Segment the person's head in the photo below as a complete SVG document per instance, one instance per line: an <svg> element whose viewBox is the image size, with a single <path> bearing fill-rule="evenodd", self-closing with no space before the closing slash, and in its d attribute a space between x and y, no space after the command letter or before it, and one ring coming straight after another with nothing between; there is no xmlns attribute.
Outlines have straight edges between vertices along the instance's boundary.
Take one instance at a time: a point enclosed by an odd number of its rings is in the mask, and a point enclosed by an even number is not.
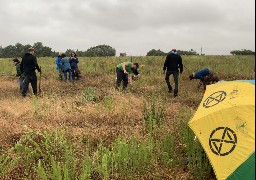
<svg viewBox="0 0 256 180"><path fill-rule="evenodd" d="M33 55L35 54L35 49L32 47L28 49L28 52Z"/></svg>
<svg viewBox="0 0 256 180"><path fill-rule="evenodd" d="M62 58L66 57L65 53L63 53L59 56Z"/></svg>
<svg viewBox="0 0 256 180"><path fill-rule="evenodd" d="M59 52L59 56L61 56L63 53L64 52Z"/></svg>
<svg viewBox="0 0 256 180"><path fill-rule="evenodd" d="M70 56L72 57L76 57L76 53L75 52L71 52Z"/></svg>
<svg viewBox="0 0 256 180"><path fill-rule="evenodd" d="M135 76L139 75L140 73L140 69L138 68L136 69L134 69L133 72Z"/></svg>
<svg viewBox="0 0 256 180"><path fill-rule="evenodd" d="M192 73L189 77L190 80L194 79L194 75Z"/></svg>
<svg viewBox="0 0 256 180"><path fill-rule="evenodd" d="M14 59L13 60L14 65L18 64L19 63L21 62L16 58Z"/></svg>
<svg viewBox="0 0 256 180"><path fill-rule="evenodd" d="M219 80L220 79L216 76L213 76L211 79L211 84L214 84L218 82Z"/></svg>
<svg viewBox="0 0 256 180"><path fill-rule="evenodd" d="M173 49L169 52L172 54L177 54L176 49Z"/></svg>
<svg viewBox="0 0 256 180"><path fill-rule="evenodd" d="M139 64L137 63L133 63L132 68L134 70L138 69L139 68Z"/></svg>

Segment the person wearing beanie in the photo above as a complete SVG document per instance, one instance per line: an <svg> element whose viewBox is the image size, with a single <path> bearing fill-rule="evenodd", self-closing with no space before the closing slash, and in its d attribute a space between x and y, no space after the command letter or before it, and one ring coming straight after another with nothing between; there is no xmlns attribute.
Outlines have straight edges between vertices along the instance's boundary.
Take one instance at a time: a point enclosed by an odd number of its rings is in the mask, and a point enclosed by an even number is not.
<svg viewBox="0 0 256 180"><path fill-rule="evenodd" d="M168 55L167 56L164 64L163 71L165 72L166 68L167 70L165 77L165 80L168 88L168 92L171 93L172 93L172 87L170 83L170 76L173 75L175 84L174 93L174 97L178 96L178 81L179 73L182 74L183 70L183 65L181 56L177 53L176 49L172 49Z"/></svg>

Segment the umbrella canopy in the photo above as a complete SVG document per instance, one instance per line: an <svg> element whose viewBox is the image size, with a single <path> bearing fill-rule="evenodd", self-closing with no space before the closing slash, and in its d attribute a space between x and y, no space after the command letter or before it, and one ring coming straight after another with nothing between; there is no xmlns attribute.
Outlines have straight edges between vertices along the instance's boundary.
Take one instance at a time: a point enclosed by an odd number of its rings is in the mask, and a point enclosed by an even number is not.
<svg viewBox="0 0 256 180"><path fill-rule="evenodd" d="M190 127L194 132L205 151L214 169L217 179L247 179L245 180L255 179L255 102L255 80L242 80L240 81L227 81L220 83L207 86L203 99L194 116L188 123Z"/></svg>

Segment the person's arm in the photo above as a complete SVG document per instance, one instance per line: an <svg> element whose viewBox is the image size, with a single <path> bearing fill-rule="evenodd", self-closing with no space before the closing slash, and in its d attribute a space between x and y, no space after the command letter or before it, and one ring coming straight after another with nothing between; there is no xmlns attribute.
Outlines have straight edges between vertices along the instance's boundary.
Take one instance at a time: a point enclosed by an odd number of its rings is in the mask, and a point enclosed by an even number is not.
<svg viewBox="0 0 256 180"><path fill-rule="evenodd" d="M169 56L167 56L164 64L163 71L165 71L167 67L168 62L168 58L167 57Z"/></svg>
<svg viewBox="0 0 256 180"><path fill-rule="evenodd" d="M132 84L132 74L129 74L129 82L131 86Z"/></svg>
<svg viewBox="0 0 256 180"><path fill-rule="evenodd" d="M76 58L74 59L76 63L79 63L78 58Z"/></svg>
<svg viewBox="0 0 256 180"><path fill-rule="evenodd" d="M62 72L63 69L63 61L61 59L60 64L60 68Z"/></svg>
<svg viewBox="0 0 256 180"><path fill-rule="evenodd" d="M181 56L179 54L179 66L180 72L182 75L183 69L183 65Z"/></svg>
<svg viewBox="0 0 256 180"><path fill-rule="evenodd" d="M126 74L128 74L126 70L126 65L127 67L128 63L124 63L122 64L123 72Z"/></svg>
<svg viewBox="0 0 256 180"><path fill-rule="evenodd" d="M25 73L24 72L23 69L23 60L22 58L20 66L21 74Z"/></svg>
<svg viewBox="0 0 256 180"><path fill-rule="evenodd" d="M34 64L35 68L39 71L37 72L41 72L41 70L38 65L36 57L34 57Z"/></svg>
<svg viewBox="0 0 256 180"><path fill-rule="evenodd" d="M55 61L56 64L59 65L59 58L57 57Z"/></svg>

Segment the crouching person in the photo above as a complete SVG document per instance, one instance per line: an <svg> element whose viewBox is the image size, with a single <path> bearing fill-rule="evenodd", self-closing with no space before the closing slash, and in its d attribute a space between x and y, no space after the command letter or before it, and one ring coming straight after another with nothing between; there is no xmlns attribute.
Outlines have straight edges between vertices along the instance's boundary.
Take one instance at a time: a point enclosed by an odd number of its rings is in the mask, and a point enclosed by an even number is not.
<svg viewBox="0 0 256 180"><path fill-rule="evenodd" d="M207 85L214 84L218 82L219 80L219 79L210 68L205 68L203 69L198 71L190 75L189 78L190 80L195 79L201 80L200 81L198 87L199 89L203 84L203 92L205 92L206 88Z"/></svg>
<svg viewBox="0 0 256 180"><path fill-rule="evenodd" d="M128 83L128 75L129 77L129 81L131 85L132 83L132 72L133 74L135 70L136 71L139 67L139 64L137 63L127 62L126 62L119 64L116 68L117 77L116 82L116 89L118 90L120 86L122 81L123 81L123 89L124 91L127 87Z"/></svg>

